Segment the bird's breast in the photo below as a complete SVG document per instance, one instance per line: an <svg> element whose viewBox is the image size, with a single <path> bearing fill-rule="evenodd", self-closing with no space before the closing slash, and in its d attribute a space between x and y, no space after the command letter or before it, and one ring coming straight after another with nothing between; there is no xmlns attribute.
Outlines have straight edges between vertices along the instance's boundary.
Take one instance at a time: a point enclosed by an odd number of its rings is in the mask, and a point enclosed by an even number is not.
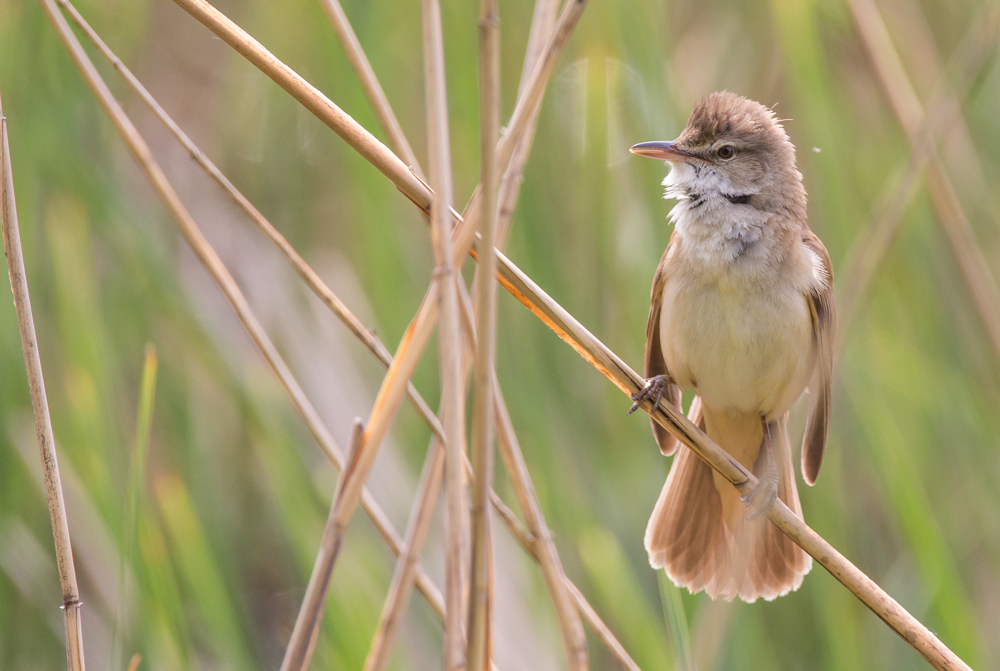
<svg viewBox="0 0 1000 671"><path fill-rule="evenodd" d="M787 411L807 385L815 363L810 312L805 298L796 286L770 282L768 286L728 282L716 275L706 276L679 273L665 282L660 324L661 344L666 367L680 386L695 389L707 405L719 411L750 412L773 418Z"/></svg>

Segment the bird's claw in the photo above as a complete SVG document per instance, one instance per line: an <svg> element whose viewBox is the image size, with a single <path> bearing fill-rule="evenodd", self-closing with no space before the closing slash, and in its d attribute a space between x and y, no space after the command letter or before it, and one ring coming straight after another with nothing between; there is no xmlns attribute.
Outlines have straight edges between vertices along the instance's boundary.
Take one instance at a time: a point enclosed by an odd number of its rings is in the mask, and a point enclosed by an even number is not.
<svg viewBox="0 0 1000 671"><path fill-rule="evenodd" d="M632 415L641 405L644 401L652 399L652 404L654 408L658 405L669 383L669 381L665 375L658 375L648 379L642 389L631 397L634 402L626 415Z"/></svg>
<svg viewBox="0 0 1000 671"><path fill-rule="evenodd" d="M769 477L771 474L765 474L753 489L739 498L748 508L753 504L754 510L746 514L746 520L750 521L758 519L765 516L769 510L774 504L778 496L778 481L777 477Z"/></svg>

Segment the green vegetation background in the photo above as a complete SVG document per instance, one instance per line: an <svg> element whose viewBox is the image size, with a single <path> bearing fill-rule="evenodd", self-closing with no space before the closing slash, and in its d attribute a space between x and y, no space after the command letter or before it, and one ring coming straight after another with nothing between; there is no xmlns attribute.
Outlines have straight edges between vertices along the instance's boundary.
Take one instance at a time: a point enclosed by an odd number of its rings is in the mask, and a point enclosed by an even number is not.
<svg viewBox="0 0 1000 671"><path fill-rule="evenodd" d="M35 1L0 0L0 87L8 124L24 249L83 595L89 668L121 669L136 651L147 669L276 669L313 561L335 477L221 297L187 249L83 84ZM844 2L773 0L770 4L592 0L547 93L508 248L510 258L635 368L640 368L650 280L670 232L660 191L664 166L626 154L632 142L674 137L697 97L723 87L774 105L795 143L810 198L810 223L828 246L838 272L879 197L907 163L908 147ZM925 191L921 190L848 335L837 364L834 416L827 459L816 487L800 485L806 520L976 668L1000 668L1000 368ZM424 293L433 255L419 213L383 177L273 84L168 0L81 1L79 9L200 145L393 349ZM642 545L644 527L670 464L657 450L644 417L625 417L629 401L504 292L500 294L498 371L538 493L567 569L643 669L674 669L677 656L665 609L678 595L649 568ZM300 285L255 230L231 208L102 62L101 67L341 441L354 415L366 416L383 371ZM12 301L0 302L0 669L59 669L64 663L59 590ZM702 595L681 597L694 654L705 669L922 669L920 658L820 568L815 568L798 592L771 603L713 605ZM384 137L317 2L224 1L219 7L379 137ZM359 511L337 570L314 668L360 669L391 577L393 560ZM972 136L949 132L937 146L964 171L952 175L994 274L1000 274L997 206L1000 72L991 61L961 105ZM351 1L344 5L419 157L425 156L419 2ZM559 640L541 575L498 530L501 619L497 656L503 670L561 668ZM937 83L933 66L963 44L984 3L886 0L880 5L917 92L926 101ZM456 193L463 203L478 179L477 2L443 3ZM372 487L402 530L429 433L406 406L373 476ZM392 662L397 670L438 668L441 628L415 595ZM501 1L504 117L513 107L533 3ZM159 365L145 462L135 458L144 351L155 344ZM437 400L434 344L414 381L433 407ZM593 669L617 668L592 637ZM441 579L440 550L424 553L431 574ZM498 466L497 489L513 504L509 483Z"/></svg>

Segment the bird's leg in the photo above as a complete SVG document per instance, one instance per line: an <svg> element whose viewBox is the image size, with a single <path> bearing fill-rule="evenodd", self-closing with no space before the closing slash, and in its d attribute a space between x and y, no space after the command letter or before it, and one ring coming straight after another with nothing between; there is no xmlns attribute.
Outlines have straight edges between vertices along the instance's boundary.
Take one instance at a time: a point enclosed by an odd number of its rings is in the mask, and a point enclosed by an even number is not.
<svg viewBox="0 0 1000 671"><path fill-rule="evenodd" d="M627 414L630 415L636 411L645 400L651 400L654 410L658 405L665 391L671 382L666 375L657 375L648 379L643 387L634 395L631 398L634 402Z"/></svg>
<svg viewBox="0 0 1000 671"><path fill-rule="evenodd" d="M746 516L746 520L754 520L764 516L774 503L777 497L779 477L772 445L770 425L762 416L763 432L763 447L765 459L765 469L754 489L740 498L748 508L753 503L754 511Z"/></svg>

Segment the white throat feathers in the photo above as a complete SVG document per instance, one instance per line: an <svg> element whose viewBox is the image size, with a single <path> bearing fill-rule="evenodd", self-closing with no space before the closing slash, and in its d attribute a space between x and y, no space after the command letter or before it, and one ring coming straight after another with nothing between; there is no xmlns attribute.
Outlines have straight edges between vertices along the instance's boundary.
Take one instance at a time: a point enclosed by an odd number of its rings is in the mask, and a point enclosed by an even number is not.
<svg viewBox="0 0 1000 671"><path fill-rule="evenodd" d="M662 183L665 188L664 198L679 200L668 216L685 242L685 247L710 267L726 267L731 271L743 270L752 272L759 265L765 263L774 241L765 224L774 214L757 209L747 201L759 191L741 192L727 179L711 166L684 162L670 162L671 170Z"/></svg>

